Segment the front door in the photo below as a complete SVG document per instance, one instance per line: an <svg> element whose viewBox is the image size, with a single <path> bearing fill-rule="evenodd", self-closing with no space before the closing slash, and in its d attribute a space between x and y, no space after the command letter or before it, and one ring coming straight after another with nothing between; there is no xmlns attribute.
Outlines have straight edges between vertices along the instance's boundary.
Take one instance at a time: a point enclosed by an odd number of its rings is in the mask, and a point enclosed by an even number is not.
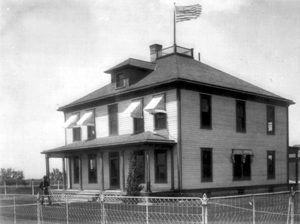
<svg viewBox="0 0 300 224"><path fill-rule="evenodd" d="M110 189L120 189L120 177L119 160L119 152L110 152L109 155L109 159L110 177Z"/></svg>

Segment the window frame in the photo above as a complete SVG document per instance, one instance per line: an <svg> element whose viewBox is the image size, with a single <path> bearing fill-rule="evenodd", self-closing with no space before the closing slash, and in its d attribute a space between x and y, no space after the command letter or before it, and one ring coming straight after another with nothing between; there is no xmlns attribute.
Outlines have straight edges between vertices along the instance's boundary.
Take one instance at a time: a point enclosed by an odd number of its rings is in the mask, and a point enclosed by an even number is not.
<svg viewBox="0 0 300 224"><path fill-rule="evenodd" d="M246 121L247 121L246 116L247 116L246 111L246 101L236 100L236 132L241 133L245 133L247 132L247 128ZM242 118L242 122L244 123L244 128L239 128L239 118L242 116L239 116L238 107L241 105L242 106L244 114Z"/></svg>
<svg viewBox="0 0 300 224"><path fill-rule="evenodd" d="M79 156L74 156L73 159L73 179L74 177L73 183L75 184L79 184L80 172L80 168L79 163L80 163L79 159L80 160Z"/></svg>
<svg viewBox="0 0 300 224"><path fill-rule="evenodd" d="M273 151L269 150L271 151L267 151L267 179L276 179L276 155L275 151ZM272 173L270 173L269 158L269 156L272 156L272 165L271 163L272 169Z"/></svg>
<svg viewBox="0 0 300 224"><path fill-rule="evenodd" d="M266 125L266 129L267 135L275 135L275 106L267 105L266 106L266 120L267 124ZM272 131L270 131L268 130L268 126L269 122L272 122ZM270 121L269 118L270 109L273 113L273 117Z"/></svg>
<svg viewBox="0 0 300 224"><path fill-rule="evenodd" d="M137 169L139 174L142 173L143 173L143 174L142 178L138 178L140 179L138 180L140 184L144 184L146 179L145 176L146 178L145 172L146 174L146 168L145 164L146 162L145 151L143 150L134 150L134 154L136 158L135 158L137 162ZM138 156L142 156L142 160L143 162L141 163L142 167L140 171L139 167L138 160Z"/></svg>
<svg viewBox="0 0 300 224"><path fill-rule="evenodd" d="M88 157L88 182L89 184L93 183L97 183L97 178L98 180L97 173L98 173L97 170L97 154L89 154ZM95 161L95 169L94 174L90 173L92 172L91 167L91 160L94 159ZM94 175L94 177L91 176Z"/></svg>
<svg viewBox="0 0 300 224"><path fill-rule="evenodd" d="M201 148L201 162L200 160L201 164L201 182L213 182L213 155L212 151L213 152L212 148ZM204 152L209 152L210 154L210 163L209 167L211 175L211 177L203 177L205 176L204 173Z"/></svg>
<svg viewBox="0 0 300 224"><path fill-rule="evenodd" d="M155 183L168 183L168 162L167 157L168 151L164 149L156 149L158 150L154 150L155 170ZM163 179L159 178L158 169L159 171L158 166L157 155L164 153L165 155L164 163L165 169L165 178Z"/></svg>
<svg viewBox="0 0 300 224"><path fill-rule="evenodd" d="M124 73L120 73L116 74L116 89L125 87L125 77ZM122 76L122 79L119 79L120 76ZM123 85L118 85L121 83Z"/></svg>
<svg viewBox="0 0 300 224"><path fill-rule="evenodd" d="M158 113L154 113L154 128L155 132L157 130L162 130L167 129L168 126L167 121L167 113L163 113L159 112ZM166 94L164 93L162 94L158 94L153 96L152 98L158 96L162 95L163 96L162 100L163 98L163 108L166 112ZM161 125L159 124L159 120L163 120L163 125ZM157 117L159 116L163 116L161 118Z"/></svg>
<svg viewBox="0 0 300 224"><path fill-rule="evenodd" d="M134 118L133 116L133 133L136 134L141 133L145 131L144 116L144 110L143 112L144 105L144 101L142 97L141 99L133 100L132 102L140 101L142 110L142 118ZM139 119L141 123L142 121L142 128L140 130L136 129L138 127L138 123Z"/></svg>
<svg viewBox="0 0 300 224"><path fill-rule="evenodd" d="M119 131L118 116L118 104L111 104L113 105L108 105L108 118L109 132L109 136L111 136L118 135ZM112 118L113 113L111 113L112 108L116 108L116 114L115 112L116 120L115 118L116 125L117 126L113 128L112 121L113 121ZM113 129L117 129L114 131L113 133Z"/></svg>
<svg viewBox="0 0 300 224"><path fill-rule="evenodd" d="M236 154L232 156L234 156L232 168L233 170L233 181L250 181L252 178L252 158L251 156L253 155L248 155L242 154L244 155ZM241 171L241 177L239 177L235 176L236 172L235 165L236 167L238 163L237 162L236 156L238 156L240 157L240 161L239 162L241 167L236 169L239 170ZM249 165L249 177L244 175L244 172L246 172L244 168L245 165L242 164L246 164L247 161ZM245 156L245 163L243 163L243 156ZM246 166L245 168L247 168Z"/></svg>
<svg viewBox="0 0 300 224"><path fill-rule="evenodd" d="M212 99L211 101L212 97L210 95L202 94L200 94L200 128L202 129L206 129L211 130L212 128ZM202 111L203 107L202 109L202 101L205 99L207 99L209 103L209 110L208 115L209 113L210 124L208 125L204 125L203 122L203 113L207 113Z"/></svg>
<svg viewBox="0 0 300 224"><path fill-rule="evenodd" d="M95 109L93 109L85 111L87 112L91 111L93 114L94 123L93 127L92 125L87 125L87 139L90 140L95 139L96 137L96 128L95 113ZM91 136L91 131L94 131L94 134L92 135ZM93 130L90 130L91 127Z"/></svg>
<svg viewBox="0 0 300 224"><path fill-rule="evenodd" d="M77 142L82 140L82 131L80 127L74 127L72 128L73 136L73 142Z"/></svg>

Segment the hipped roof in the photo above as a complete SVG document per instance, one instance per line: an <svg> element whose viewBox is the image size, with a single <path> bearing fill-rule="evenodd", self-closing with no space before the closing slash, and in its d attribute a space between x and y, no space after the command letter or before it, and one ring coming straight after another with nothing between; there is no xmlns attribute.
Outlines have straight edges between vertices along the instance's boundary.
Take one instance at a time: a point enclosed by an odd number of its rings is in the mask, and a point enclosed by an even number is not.
<svg viewBox="0 0 300 224"><path fill-rule="evenodd" d="M186 81L196 83L200 85L208 85L213 87L246 93L267 98L270 98L286 102L293 105L293 101L289 100L263 89L238 78L191 58L174 54L166 57L161 58L155 61L156 65L154 71L138 82L122 89L116 89L114 84L111 83L59 109L62 110L75 106L112 96L154 86L173 81ZM116 68L120 68L128 64L128 59L124 62L107 71L110 71ZM149 62L145 62L145 64L149 65Z"/></svg>
<svg viewBox="0 0 300 224"><path fill-rule="evenodd" d="M130 134L114 136L99 138L98 138L91 140L86 140L82 141L74 142L73 143L56 148L48 150L42 152L42 154L45 154L61 152L70 152L76 150L88 149L95 148L106 148L116 146L128 145L143 144L175 144L177 143L173 140L168 139L165 137L148 131L138 134Z"/></svg>

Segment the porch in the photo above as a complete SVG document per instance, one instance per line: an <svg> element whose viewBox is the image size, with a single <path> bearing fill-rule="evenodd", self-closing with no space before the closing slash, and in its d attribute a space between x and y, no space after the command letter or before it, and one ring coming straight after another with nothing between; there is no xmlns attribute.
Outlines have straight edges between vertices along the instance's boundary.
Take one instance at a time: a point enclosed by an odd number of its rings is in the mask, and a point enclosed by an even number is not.
<svg viewBox="0 0 300 224"><path fill-rule="evenodd" d="M109 137L77 142L57 148L41 152L45 154L46 166L46 175L49 175L49 160L52 158L62 158L63 186L63 192L69 193L74 192L80 193L95 194L100 193L121 195L126 193L126 181L129 169L129 159L131 151L138 151L137 157L141 180L141 185L144 185L143 193L148 194L153 191L173 191L175 183L174 172L174 165L175 167L174 155L176 148L176 142L165 137L151 132L144 132L139 134L131 135L113 136Z"/></svg>

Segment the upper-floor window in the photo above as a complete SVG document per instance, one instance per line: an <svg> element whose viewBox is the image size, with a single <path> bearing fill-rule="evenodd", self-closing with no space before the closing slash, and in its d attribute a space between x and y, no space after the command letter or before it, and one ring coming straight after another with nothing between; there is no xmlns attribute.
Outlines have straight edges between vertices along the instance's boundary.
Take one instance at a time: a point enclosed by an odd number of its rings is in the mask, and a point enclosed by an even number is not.
<svg viewBox="0 0 300 224"><path fill-rule="evenodd" d="M166 103L165 94L161 94L159 95L153 96L152 100L150 102L144 109L146 111L150 113L150 114L154 114L154 129L157 130L162 129L166 129L167 127L167 122Z"/></svg>
<svg viewBox="0 0 300 224"><path fill-rule="evenodd" d="M201 151L201 176L202 182L211 182L213 180L212 163L212 149L210 148L202 148Z"/></svg>
<svg viewBox="0 0 300 224"><path fill-rule="evenodd" d="M275 151L267 151L267 178L270 179L275 179Z"/></svg>
<svg viewBox="0 0 300 224"><path fill-rule="evenodd" d="M89 183L97 183L97 158L96 160L97 156L95 155L89 155L88 158L88 177Z"/></svg>
<svg viewBox="0 0 300 224"><path fill-rule="evenodd" d="M272 106L267 105L267 134L274 135L275 133L275 108L276 107Z"/></svg>
<svg viewBox="0 0 300 224"><path fill-rule="evenodd" d="M116 104L112 105L109 105L108 107L109 123L109 134L112 135L118 135L118 105Z"/></svg>
<svg viewBox="0 0 300 224"><path fill-rule="evenodd" d="M236 101L236 131L239 132L246 132L246 106L245 101Z"/></svg>
<svg viewBox="0 0 300 224"><path fill-rule="evenodd" d="M116 88L124 87L125 85L125 81L124 74L122 73L118 74L116 74Z"/></svg>
<svg viewBox="0 0 300 224"><path fill-rule="evenodd" d="M74 127L73 130L73 139L74 143L76 141L81 141L81 128L79 127Z"/></svg>
<svg viewBox="0 0 300 224"><path fill-rule="evenodd" d="M211 96L201 94L200 97L200 127L203 129L211 129L212 127L211 107Z"/></svg>
<svg viewBox="0 0 300 224"><path fill-rule="evenodd" d="M142 99L134 102L139 102L139 104L136 109L135 112L135 116L133 116L133 123L134 133L139 133L144 132L144 124L143 107L143 101Z"/></svg>

